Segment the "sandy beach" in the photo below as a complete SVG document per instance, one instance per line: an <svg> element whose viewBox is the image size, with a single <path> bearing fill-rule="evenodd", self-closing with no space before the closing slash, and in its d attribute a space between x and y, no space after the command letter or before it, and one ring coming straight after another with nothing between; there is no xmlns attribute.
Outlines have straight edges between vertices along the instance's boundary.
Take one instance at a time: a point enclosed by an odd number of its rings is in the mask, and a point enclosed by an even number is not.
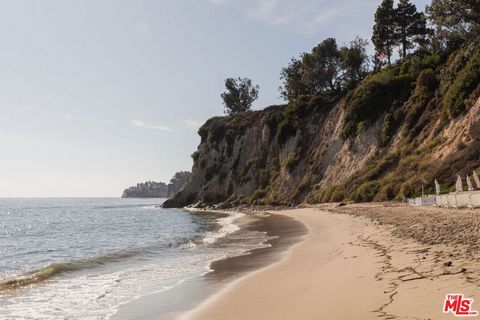
<svg viewBox="0 0 480 320"><path fill-rule="evenodd" d="M302 241L287 250L280 261L246 275L234 281L184 317L184 319L373 319L454 319L455 315L442 313L446 294L459 293L474 299L473 310L478 310L480 296L478 292L480 261L477 251L479 232L476 211L454 211L431 208L416 208L379 204L340 206L332 205L275 212L293 218L304 224L308 230Z"/></svg>

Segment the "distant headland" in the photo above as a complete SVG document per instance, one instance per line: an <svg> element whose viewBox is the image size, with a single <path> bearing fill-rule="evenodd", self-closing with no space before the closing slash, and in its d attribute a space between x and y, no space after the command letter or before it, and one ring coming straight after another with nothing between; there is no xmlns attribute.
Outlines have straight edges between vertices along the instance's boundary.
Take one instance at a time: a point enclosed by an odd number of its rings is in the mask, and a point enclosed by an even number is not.
<svg viewBox="0 0 480 320"><path fill-rule="evenodd" d="M148 181L144 183L139 183L135 186L129 187L123 191L122 198L169 198L173 196L180 190L185 186L190 176L190 172L186 171L182 171L176 173L171 179L169 183Z"/></svg>

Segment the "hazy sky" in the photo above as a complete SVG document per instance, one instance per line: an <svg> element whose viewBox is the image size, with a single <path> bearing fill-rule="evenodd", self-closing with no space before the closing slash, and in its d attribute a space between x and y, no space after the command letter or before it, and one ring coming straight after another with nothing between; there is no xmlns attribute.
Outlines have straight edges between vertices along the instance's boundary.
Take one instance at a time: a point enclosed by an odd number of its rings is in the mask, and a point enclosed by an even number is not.
<svg viewBox="0 0 480 320"><path fill-rule="evenodd" d="M380 0L96 0L1 0L0 8L0 197L113 196L120 196L124 188L145 180L166 181L178 170L191 170L191 156L199 141L197 130L202 122L212 116L224 114L219 96L222 91L224 79L231 76L248 76L261 86L260 97L254 108L280 103L278 90L280 70L292 57L309 50L326 37L334 36L341 43L350 41L357 35L370 39L374 10ZM416 0L417 7L423 9L428 1Z"/></svg>

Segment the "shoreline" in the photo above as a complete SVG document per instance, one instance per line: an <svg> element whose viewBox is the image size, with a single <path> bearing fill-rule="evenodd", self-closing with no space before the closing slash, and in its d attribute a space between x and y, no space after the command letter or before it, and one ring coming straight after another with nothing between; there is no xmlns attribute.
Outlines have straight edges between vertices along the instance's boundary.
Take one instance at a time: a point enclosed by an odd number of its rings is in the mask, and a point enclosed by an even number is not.
<svg viewBox="0 0 480 320"><path fill-rule="evenodd" d="M302 223L292 218L274 213L255 215L246 215L239 219L239 227L244 230L260 232L264 232L270 239L264 242L269 247L258 248L248 251L244 254L213 261L210 266L213 271L204 275L208 280L220 281L227 278L236 278L242 275L250 273L274 263L280 259L288 252L289 248L300 242L307 232L306 226ZM246 220L241 222L242 218Z"/></svg>
<svg viewBox="0 0 480 320"><path fill-rule="evenodd" d="M453 319L454 315L442 313L445 295L451 293L463 293L466 297L474 299L474 310L478 310L478 280L475 275L480 268L480 260L461 243L446 245L442 243L425 243L421 241L426 223L437 216L423 217L425 209L398 206L393 210L381 204L340 207L329 205L275 212L297 220L306 225L308 232L303 240L290 247L281 260L236 279L182 318L186 320L205 319L300 319L370 319L374 318L389 319ZM431 237L441 239L442 235L433 228ZM412 224L419 229L406 233L404 229ZM455 251L465 253L455 256Z"/></svg>
<svg viewBox="0 0 480 320"><path fill-rule="evenodd" d="M228 242L239 242L232 235L239 233L253 231L266 233L269 238L264 243L270 246L248 250L243 254L212 261L210 265L211 271L201 276L186 280L177 286L164 292L141 297L122 306L110 319L115 320L140 319L171 320L180 318L186 313L194 309L236 279L269 265L280 259L287 249L301 239L306 232L305 226L291 218L273 213L258 212L254 214L250 213L246 214L239 210L228 211L216 210L203 210L195 209L187 211L199 212L203 211L231 215L240 213L244 215L234 220L239 229L225 237L218 239L218 245L228 245Z"/></svg>

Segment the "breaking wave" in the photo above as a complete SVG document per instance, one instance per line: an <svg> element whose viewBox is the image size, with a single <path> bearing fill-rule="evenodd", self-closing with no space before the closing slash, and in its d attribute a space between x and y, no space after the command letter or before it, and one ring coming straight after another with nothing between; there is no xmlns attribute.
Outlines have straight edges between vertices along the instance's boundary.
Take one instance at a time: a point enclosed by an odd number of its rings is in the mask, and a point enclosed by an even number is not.
<svg viewBox="0 0 480 320"><path fill-rule="evenodd" d="M46 267L17 276L0 280L0 291L17 288L45 281L53 277L64 273L101 267L107 263L119 261L130 258L140 253L139 251L124 251L90 258L61 263L54 263L47 266Z"/></svg>

